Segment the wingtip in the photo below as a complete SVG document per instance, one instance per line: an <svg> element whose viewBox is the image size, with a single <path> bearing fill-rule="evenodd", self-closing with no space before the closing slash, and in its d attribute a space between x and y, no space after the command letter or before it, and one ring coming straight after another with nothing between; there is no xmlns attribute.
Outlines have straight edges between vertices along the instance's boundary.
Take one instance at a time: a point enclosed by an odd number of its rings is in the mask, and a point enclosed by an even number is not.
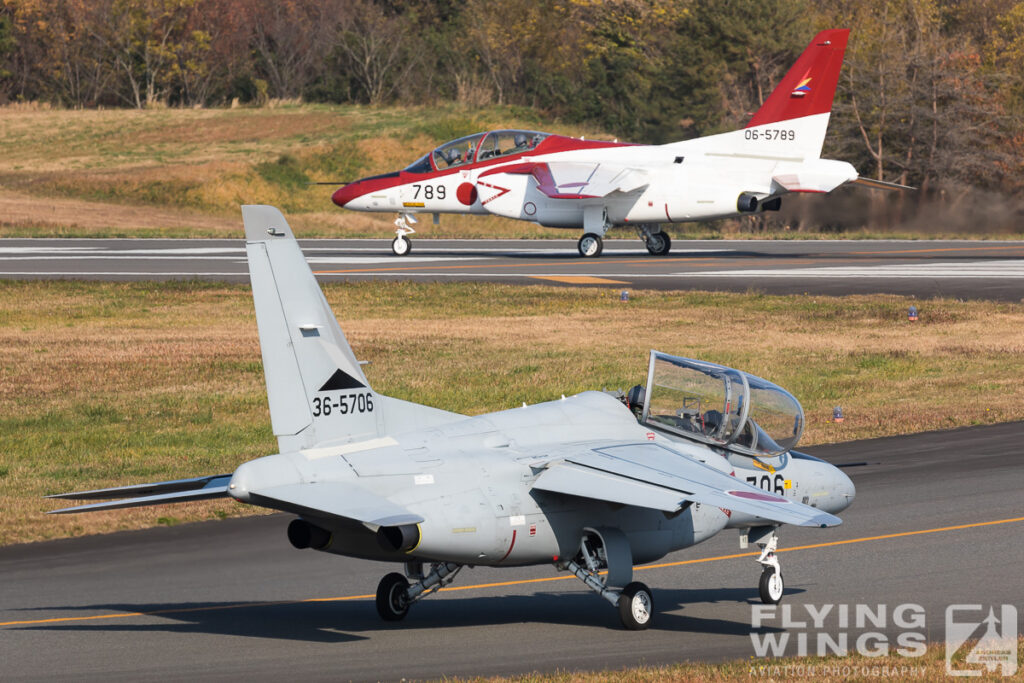
<svg viewBox="0 0 1024 683"><path fill-rule="evenodd" d="M242 205L241 210L245 229L246 241L251 242L264 242L274 239L294 239L294 235L282 212L276 207L268 205Z"/></svg>

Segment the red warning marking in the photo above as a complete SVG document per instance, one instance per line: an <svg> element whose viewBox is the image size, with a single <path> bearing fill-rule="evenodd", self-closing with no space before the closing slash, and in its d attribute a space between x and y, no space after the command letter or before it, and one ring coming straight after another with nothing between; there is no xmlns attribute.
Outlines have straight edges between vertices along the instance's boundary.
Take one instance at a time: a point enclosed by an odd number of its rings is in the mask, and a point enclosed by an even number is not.
<svg viewBox="0 0 1024 683"><path fill-rule="evenodd" d="M511 553L515 543L516 537L516 532L514 528L511 541L510 546L508 550L504 556L498 561L499 563L504 561Z"/></svg>

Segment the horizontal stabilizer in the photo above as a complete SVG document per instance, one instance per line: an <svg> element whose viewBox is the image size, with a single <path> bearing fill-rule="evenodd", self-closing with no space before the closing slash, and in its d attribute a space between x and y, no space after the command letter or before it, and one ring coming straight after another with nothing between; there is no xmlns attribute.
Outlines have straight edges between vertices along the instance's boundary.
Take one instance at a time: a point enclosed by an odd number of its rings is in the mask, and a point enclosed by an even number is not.
<svg viewBox="0 0 1024 683"><path fill-rule="evenodd" d="M232 475L228 474L148 484L112 488L47 496L48 498L78 500L92 500L114 498L118 499L50 511L49 514L62 514L146 506L203 500L228 496L228 484Z"/></svg>
<svg viewBox="0 0 1024 683"><path fill-rule="evenodd" d="M146 484L133 485L103 489L50 495L45 498L77 500L93 500L115 498L121 498L129 496L145 496L201 489L211 484L215 486L228 483L232 474L224 474Z"/></svg>
<svg viewBox="0 0 1024 683"><path fill-rule="evenodd" d="M877 189L889 191L904 190L917 190L918 188L910 186L862 177L859 177L852 183L873 189Z"/></svg>
<svg viewBox="0 0 1024 683"><path fill-rule="evenodd" d="M344 518L379 526L394 526L406 524L417 524L425 521L422 516L415 514L383 497L372 493L357 485L340 482L316 482L288 484L263 488L256 491L249 491L247 501L270 508L307 516L326 516Z"/></svg>
<svg viewBox="0 0 1024 683"><path fill-rule="evenodd" d="M659 444L642 443L638 444L613 444L583 449L563 455L564 460L551 466L534 484L534 488L612 502L668 511L678 510L688 501L746 513L769 521L804 526L825 527L839 525L842 521L833 515L750 485L685 455Z"/></svg>

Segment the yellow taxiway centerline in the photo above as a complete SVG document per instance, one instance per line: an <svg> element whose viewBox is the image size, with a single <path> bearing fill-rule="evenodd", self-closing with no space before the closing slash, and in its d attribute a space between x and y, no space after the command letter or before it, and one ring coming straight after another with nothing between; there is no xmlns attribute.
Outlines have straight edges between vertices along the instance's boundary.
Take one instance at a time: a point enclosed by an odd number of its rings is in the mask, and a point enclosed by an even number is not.
<svg viewBox="0 0 1024 683"><path fill-rule="evenodd" d="M359 600L376 598L373 594L358 595L283 601L277 601L185 608L173 608L142 612L129 612L113 614L51 618L43 619L0 622L0 626L15 626L127 618L134 617L259 607ZM790 552L830 547L934 533L990 526L1024 521L1024 517L1013 518L872 536L779 549L778 552ZM440 590L453 591L502 587L575 579L573 575L558 576L461 586L450 586ZM757 551L635 567L635 572L760 555Z"/></svg>

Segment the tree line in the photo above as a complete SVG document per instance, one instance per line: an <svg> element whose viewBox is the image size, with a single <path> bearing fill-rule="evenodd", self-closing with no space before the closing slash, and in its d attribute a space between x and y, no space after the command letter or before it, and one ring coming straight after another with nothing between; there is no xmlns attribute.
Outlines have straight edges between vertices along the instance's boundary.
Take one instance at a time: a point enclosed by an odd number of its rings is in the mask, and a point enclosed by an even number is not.
<svg viewBox="0 0 1024 683"><path fill-rule="evenodd" d="M260 104L275 98L325 102L408 105L452 101L468 106L521 105L567 121L592 123L623 138L643 142L676 140L740 127L765 98L817 29L850 26L852 32L827 150L874 177L935 189L963 185L1012 196L1024 191L1024 0L683 0L249 0L0 0L0 102L43 101L66 107L224 106L234 102Z"/></svg>

